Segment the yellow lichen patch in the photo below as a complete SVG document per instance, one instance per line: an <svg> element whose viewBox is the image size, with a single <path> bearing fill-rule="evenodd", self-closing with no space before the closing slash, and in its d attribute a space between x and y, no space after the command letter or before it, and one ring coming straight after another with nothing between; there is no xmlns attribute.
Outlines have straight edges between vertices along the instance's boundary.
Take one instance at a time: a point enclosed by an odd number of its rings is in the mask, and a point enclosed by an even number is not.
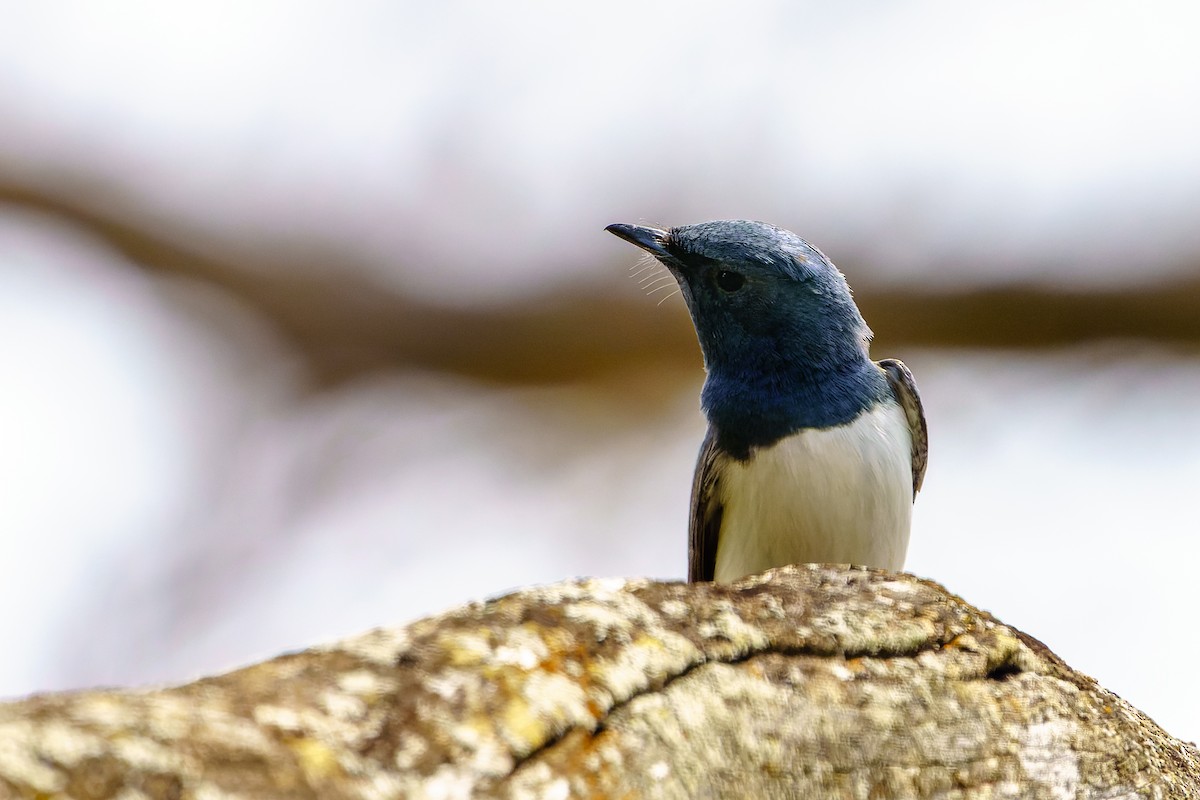
<svg viewBox="0 0 1200 800"><path fill-rule="evenodd" d="M574 725L592 725L596 719L584 687L573 679L560 673L544 670L525 671L509 667L500 667L490 670L492 685L502 690L502 704L497 722L497 733L519 757L542 746L547 740Z"/></svg>
<svg viewBox="0 0 1200 800"><path fill-rule="evenodd" d="M285 745L295 754L297 762L307 781L314 786L341 775L341 770L337 754L329 747L318 740L306 736L285 740Z"/></svg>
<svg viewBox="0 0 1200 800"><path fill-rule="evenodd" d="M528 753L541 746L546 736L546 724L532 710L529 703L521 698L511 698L503 709L502 719L504 738L518 755Z"/></svg>

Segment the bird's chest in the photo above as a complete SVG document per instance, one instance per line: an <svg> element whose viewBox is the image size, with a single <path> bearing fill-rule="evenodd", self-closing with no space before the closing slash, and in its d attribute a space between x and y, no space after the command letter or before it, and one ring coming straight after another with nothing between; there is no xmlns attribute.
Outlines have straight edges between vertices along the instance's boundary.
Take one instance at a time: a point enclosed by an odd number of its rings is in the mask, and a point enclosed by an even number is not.
<svg viewBox="0 0 1200 800"><path fill-rule="evenodd" d="M900 570L907 546L912 506L911 437L900 406L889 401L864 412L845 425L827 429L804 429L768 447L757 448L746 461L731 460L722 465L717 491L724 508L718 543L715 578L725 581L768 568L795 563L852 563Z"/></svg>

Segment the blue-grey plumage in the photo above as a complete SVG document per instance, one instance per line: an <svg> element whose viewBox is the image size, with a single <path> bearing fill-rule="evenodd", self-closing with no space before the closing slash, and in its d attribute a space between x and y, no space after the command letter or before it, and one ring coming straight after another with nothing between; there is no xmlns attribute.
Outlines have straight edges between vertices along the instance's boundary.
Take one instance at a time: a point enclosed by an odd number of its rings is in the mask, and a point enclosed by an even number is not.
<svg viewBox="0 0 1200 800"><path fill-rule="evenodd" d="M845 278L821 252L791 232L760 222L733 220L662 229L616 223L606 229L654 255L677 280L695 326L707 373L700 402L710 424L695 471L690 527L689 580L726 580L789 563L849 563L901 569L909 536L912 503L923 479L927 448L924 413L910 372L899 360L870 361L871 333L853 300Z"/></svg>

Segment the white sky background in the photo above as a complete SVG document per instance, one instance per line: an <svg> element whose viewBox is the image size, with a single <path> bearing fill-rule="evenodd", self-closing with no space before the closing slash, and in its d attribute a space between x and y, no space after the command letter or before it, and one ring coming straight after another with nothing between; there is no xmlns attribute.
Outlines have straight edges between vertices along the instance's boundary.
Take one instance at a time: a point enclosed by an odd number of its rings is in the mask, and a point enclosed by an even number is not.
<svg viewBox="0 0 1200 800"><path fill-rule="evenodd" d="M1200 14L1192 4L1012 3L991 10L951 3L800 5L646 4L149 3L30 3L5 9L0 27L0 167L48 186L59 171L118 187L112 213L154 216L172 236L230 250L279 239L333 242L359 254L398 290L456 304L505 299L571 281L624 281L603 224L643 219L674 223L726 216L760 217L790 226L871 280L941 285L1014 280L1107 287L1193 269L1200 251L1200 52L1193 43ZM0 695L96 683L176 680L519 585L577 574L682 575L687 486L700 428L693 392L659 405L582 409L573 389L496 390L437 375L407 375L301 400L293 357L251 313L190 284L155 282L72 230L0 208L0 642ZM1049 355L906 353L928 405L933 441L927 488L918 505L909 567L1026 629L1183 738L1200 738L1200 699L1189 669L1200 653L1177 614L1200 600L1188 568L1200 555L1192 495L1200 478L1200 362L1171 352L1099 347Z"/></svg>

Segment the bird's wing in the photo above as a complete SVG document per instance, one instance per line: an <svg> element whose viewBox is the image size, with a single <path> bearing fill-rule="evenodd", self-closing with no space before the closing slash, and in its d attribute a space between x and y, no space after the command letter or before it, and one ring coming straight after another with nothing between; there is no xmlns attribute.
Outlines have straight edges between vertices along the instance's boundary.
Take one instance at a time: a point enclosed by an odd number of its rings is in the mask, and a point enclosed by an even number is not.
<svg viewBox="0 0 1200 800"><path fill-rule="evenodd" d="M718 540L723 514L723 507L717 491L718 472L716 466L718 453L715 431L710 427L702 445L698 459L693 484L689 525L689 582L710 581L714 579Z"/></svg>
<svg viewBox="0 0 1200 800"><path fill-rule="evenodd" d="M928 441L926 420L918 391L912 374L903 362L897 359L885 359L876 363L885 371L892 390L906 416L912 440L912 471L914 499L922 485L927 462Z"/></svg>

